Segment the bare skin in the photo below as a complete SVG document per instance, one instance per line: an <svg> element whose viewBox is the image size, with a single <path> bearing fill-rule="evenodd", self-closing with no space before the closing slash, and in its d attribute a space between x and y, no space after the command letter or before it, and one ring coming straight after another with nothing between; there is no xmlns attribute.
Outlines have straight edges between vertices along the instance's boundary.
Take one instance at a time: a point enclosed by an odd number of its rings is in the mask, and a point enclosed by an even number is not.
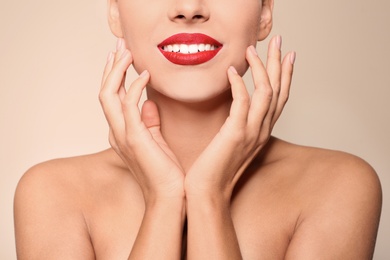
<svg viewBox="0 0 390 260"><path fill-rule="evenodd" d="M283 259L370 259L373 253L381 206L380 184L374 170L362 160L345 153L298 146L273 138L271 132L287 101L292 77L295 52L288 53L282 59L281 50L281 38L277 36L270 40L267 62L263 64L252 45L255 39L262 40L267 36L272 26L272 1L248 0L244 6L238 1L167 1L163 2L121 1L111 0L110 5L111 28L119 38L116 51L110 54L105 68L99 97L110 128L111 149L92 155L51 161L32 168L22 177L15 195L15 224L18 259ZM179 72L157 54L154 38L160 39L160 33L169 28L200 29L209 24L208 28L229 28L232 32L219 35L226 45L212 61L201 66L185 67ZM247 91L241 76L248 64L250 68L255 89L251 97ZM125 82L126 71L133 62L136 68L144 70L127 89ZM139 112L138 105L141 94L146 87L148 98ZM139 16L128 16L130 10L142 12ZM138 23L141 17L151 17L144 23ZM242 11L251 11L253 17L244 15ZM221 4L228 6L222 13ZM215 75L223 80L215 82ZM133 48L135 62L129 46Z"/></svg>
<svg viewBox="0 0 390 260"><path fill-rule="evenodd" d="M362 160L350 155L338 152L298 146L273 138L268 144L265 152L256 159L237 185L232 199L231 212L243 259L370 259L373 252L381 203L380 186L375 172ZM143 216L145 207L142 193L136 181L128 171L126 166L114 151L110 149L96 154L74 158L54 160L34 167L21 179L16 198L16 227L24 227L16 229L19 259L126 259L136 238ZM203 230L207 236L207 230Z"/></svg>

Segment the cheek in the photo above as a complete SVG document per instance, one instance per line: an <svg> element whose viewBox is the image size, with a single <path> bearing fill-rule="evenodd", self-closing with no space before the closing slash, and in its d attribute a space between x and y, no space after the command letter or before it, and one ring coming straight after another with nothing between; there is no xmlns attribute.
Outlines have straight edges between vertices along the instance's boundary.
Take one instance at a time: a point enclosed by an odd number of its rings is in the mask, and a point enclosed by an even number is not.
<svg viewBox="0 0 390 260"><path fill-rule="evenodd" d="M243 75L246 71L248 67L245 57L246 50L248 46L252 45L256 46L260 27L261 1L255 0L247 0L243 1L233 1L237 4L231 6L227 11L219 14L224 16L224 27L229 28L228 33L232 37L229 37L228 49L231 65L235 66L239 74Z"/></svg>
<svg viewBox="0 0 390 260"><path fill-rule="evenodd" d="M234 33L239 36L246 40L246 43L248 43L248 45L252 45L256 43L258 38L258 34L260 29L260 19L261 7L257 5L251 5L250 8L246 8L237 13L236 17L234 18L236 22L235 31ZM241 14L242 13L247 14L244 16Z"/></svg>
<svg viewBox="0 0 390 260"><path fill-rule="evenodd" d="M143 48L145 44L149 39L149 34L155 29L158 15L154 9L157 7L151 8L145 8L145 4L142 4L142 1L133 1L121 1L121 5L119 6L123 36L125 40L127 48L134 54L134 52L138 52L138 49ZM150 17L152 18L145 19L145 17Z"/></svg>

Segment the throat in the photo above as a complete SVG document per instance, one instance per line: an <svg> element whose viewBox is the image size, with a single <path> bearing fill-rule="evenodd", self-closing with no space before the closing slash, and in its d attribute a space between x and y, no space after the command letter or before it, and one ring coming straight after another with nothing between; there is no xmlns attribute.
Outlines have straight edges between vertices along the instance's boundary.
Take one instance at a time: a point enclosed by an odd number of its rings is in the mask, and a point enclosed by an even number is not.
<svg viewBox="0 0 390 260"><path fill-rule="evenodd" d="M230 90L223 93L219 96L212 99L196 103L186 103L171 99L153 90L148 90L148 99L153 101L157 104L161 121L161 131L165 140L182 165L185 171L188 169L200 154L207 146L218 132L228 117L232 100Z"/></svg>

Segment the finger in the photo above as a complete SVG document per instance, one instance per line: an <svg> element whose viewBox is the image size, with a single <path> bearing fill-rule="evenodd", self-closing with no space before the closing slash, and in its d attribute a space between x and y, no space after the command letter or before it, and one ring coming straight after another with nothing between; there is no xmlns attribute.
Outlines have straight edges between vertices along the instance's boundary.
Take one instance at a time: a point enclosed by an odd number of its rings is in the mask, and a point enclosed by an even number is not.
<svg viewBox="0 0 390 260"><path fill-rule="evenodd" d="M126 71L130 65L132 61L130 52L127 50L125 50L120 58L113 65L111 70L107 76L99 95L100 101L107 120L114 133L120 133L121 129L124 129L124 123L122 109L121 101L118 93Z"/></svg>
<svg viewBox="0 0 390 260"><path fill-rule="evenodd" d="M113 64L115 64L119 59L123 52L123 39L119 38L118 38L116 47L116 51L112 52L109 53L103 75L101 83L101 88L103 87L106 80L112 68Z"/></svg>
<svg viewBox="0 0 390 260"><path fill-rule="evenodd" d="M116 143L115 137L111 128L109 130L109 142L112 148L118 153L120 153L120 150L118 148L117 141Z"/></svg>
<svg viewBox="0 0 390 260"><path fill-rule="evenodd" d="M141 122L141 117L138 106L140 99L142 95L142 92L148 82L150 78L150 73L146 70L141 73L137 79L131 84L122 103L125 122L126 132L131 135L136 128L142 125Z"/></svg>
<svg viewBox="0 0 390 260"><path fill-rule="evenodd" d="M282 64L281 84L281 88L275 113L272 120L272 127L276 122L278 118L279 118L285 105L288 100L289 96L293 73L294 63L295 63L296 53L294 52L289 52L284 58Z"/></svg>
<svg viewBox="0 0 390 260"><path fill-rule="evenodd" d="M246 57L251 69L252 77L254 84L255 88L253 93L249 112L248 117L248 122L252 127L257 128L261 127L266 116L268 112L272 99L273 91L269 81L268 75L264 66L257 54L254 46L249 46L246 52Z"/></svg>
<svg viewBox="0 0 390 260"><path fill-rule="evenodd" d="M119 60L125 49L125 43L123 38L118 38L117 44L116 47L116 53L114 61L114 65ZM126 93L125 82L126 80L127 70L126 70L123 75L120 87L118 92L120 100L123 101L124 97Z"/></svg>
<svg viewBox="0 0 390 260"><path fill-rule="evenodd" d="M146 100L143 105L142 107L141 118L147 128L153 128L155 127L160 128L160 119L158 110L157 106L153 101L147 100Z"/></svg>
<svg viewBox="0 0 390 260"><path fill-rule="evenodd" d="M109 74L112 69L112 68L114 61L114 57L115 53L111 52L110 52L107 58L106 64L103 73L103 75L101 83L101 89L102 89L107 78Z"/></svg>
<svg viewBox="0 0 390 260"><path fill-rule="evenodd" d="M228 78L231 85L231 88L233 100L230 111L229 118L231 118L235 125L241 127L246 126L247 122L247 118L250 105L250 98L248 93L244 82L241 76L237 72L235 68L232 65L228 70Z"/></svg>
<svg viewBox="0 0 390 260"><path fill-rule="evenodd" d="M120 87L119 88L118 93L120 101L123 102L124 99L126 95L127 90L126 92L125 81L126 83L127 70L126 70L123 75L123 76Z"/></svg>
<svg viewBox="0 0 390 260"><path fill-rule="evenodd" d="M143 104L141 112L141 117L142 121L151 134L154 140L163 148L162 146L166 145L166 143L161 133L161 122L158 109L156 104L153 101L147 100Z"/></svg>
<svg viewBox="0 0 390 260"><path fill-rule="evenodd" d="M267 64L266 68L269 79L273 92L273 96L272 101L270 107L269 114L270 118L271 118L276 109L278 98L280 92L281 78L281 46L282 40L281 36L274 36L270 42L268 50Z"/></svg>

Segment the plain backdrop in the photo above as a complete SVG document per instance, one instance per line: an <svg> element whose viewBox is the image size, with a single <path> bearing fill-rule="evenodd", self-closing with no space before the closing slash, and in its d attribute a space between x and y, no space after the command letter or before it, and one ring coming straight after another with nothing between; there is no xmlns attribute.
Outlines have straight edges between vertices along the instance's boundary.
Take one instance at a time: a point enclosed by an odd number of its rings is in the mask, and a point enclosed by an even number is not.
<svg viewBox="0 0 390 260"><path fill-rule="evenodd" d="M97 98L101 76L107 53L114 49L116 40L109 31L106 20L106 0L69 0L65 1L47 0L29 0L9 1L1 0L0 7L0 212L0 259L15 259L13 224L13 196L18 180L27 169L36 163L58 157L65 157L95 152L108 147L108 129ZM275 0L274 25L272 35L279 34L283 35L283 50L296 50L297 56L291 98L274 132L277 137L296 143L346 151L362 157L376 169L382 182L384 197L383 209L375 255L375 259L390 259L390 250L388 242L390 234L390 204L389 200L390 182L390 118L389 114L390 82L390 2L386 0L329 0L325 1L311 0ZM258 45L258 50L264 56L267 41Z"/></svg>

